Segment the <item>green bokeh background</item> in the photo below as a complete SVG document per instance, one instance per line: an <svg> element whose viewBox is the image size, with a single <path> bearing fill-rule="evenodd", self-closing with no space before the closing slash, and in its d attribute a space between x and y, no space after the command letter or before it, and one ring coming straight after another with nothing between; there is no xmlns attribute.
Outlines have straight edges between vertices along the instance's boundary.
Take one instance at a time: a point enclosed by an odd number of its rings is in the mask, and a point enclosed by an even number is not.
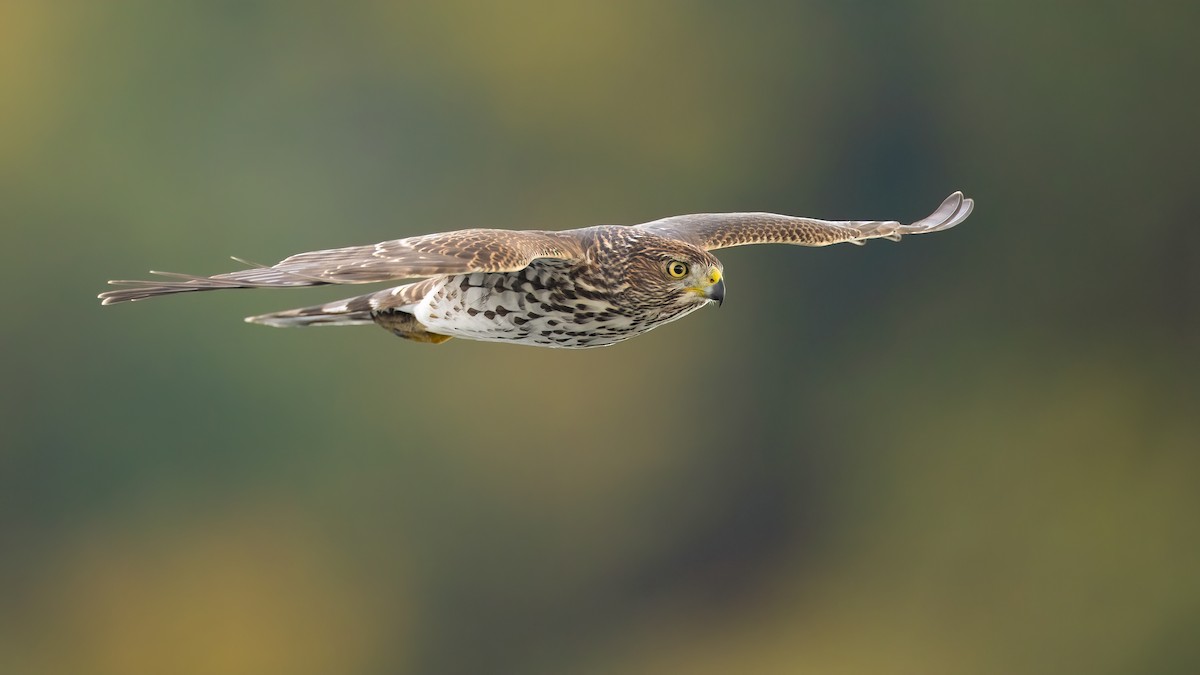
<svg viewBox="0 0 1200 675"><path fill-rule="evenodd" d="M0 418L0 673L24 674L743 673L1194 673L1200 670L1200 236L1197 3L951 2L279 3L18 1L0 3L0 259L5 291ZM823 249L760 247L725 250L728 302L625 344L581 353L457 341L437 347L405 343L375 328L286 331L242 325L240 317L347 295L345 289L207 294L102 309L94 298L108 278L139 278L147 268L200 273L227 271L231 254L269 263L291 253L471 226L565 228L704 211L761 210L828 218L919 219L955 188L978 200L967 224L937 236Z"/></svg>

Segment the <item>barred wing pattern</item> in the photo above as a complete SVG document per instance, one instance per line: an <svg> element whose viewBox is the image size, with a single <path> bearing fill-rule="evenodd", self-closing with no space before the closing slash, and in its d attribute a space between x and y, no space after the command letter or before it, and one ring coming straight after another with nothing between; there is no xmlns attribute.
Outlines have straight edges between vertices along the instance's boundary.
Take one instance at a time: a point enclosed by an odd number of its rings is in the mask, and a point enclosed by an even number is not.
<svg viewBox="0 0 1200 675"><path fill-rule="evenodd" d="M308 252L294 255L270 267L264 266L206 277L160 272L150 272L173 280L167 281L116 280L108 283L125 287L99 295L104 304L138 300L166 294L236 288L291 287L331 284L358 284L471 272L502 272L519 270L538 258L579 259L583 254L580 243L572 237L553 232L471 229L413 237L370 245Z"/></svg>
<svg viewBox="0 0 1200 675"><path fill-rule="evenodd" d="M868 239L881 238L897 241L902 235L931 233L948 229L964 221L971 213L975 202L957 191L946 199L930 216L910 224L902 224L896 221L828 221L767 213L745 213L699 214L670 217L636 226L664 237L678 239L708 250L755 244L786 244L816 247L845 242L861 245Z"/></svg>

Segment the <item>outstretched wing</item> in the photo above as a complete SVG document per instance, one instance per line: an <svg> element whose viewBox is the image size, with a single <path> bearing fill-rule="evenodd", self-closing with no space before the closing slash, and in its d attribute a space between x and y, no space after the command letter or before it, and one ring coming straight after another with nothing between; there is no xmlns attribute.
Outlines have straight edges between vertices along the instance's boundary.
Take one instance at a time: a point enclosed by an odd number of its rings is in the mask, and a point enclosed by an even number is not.
<svg viewBox="0 0 1200 675"><path fill-rule="evenodd" d="M754 244L787 244L807 246L823 246L844 242L861 245L866 239L881 238L899 240L902 235L921 234L946 230L964 221L971 213L974 203L960 192L954 192L930 216L910 224L902 224L896 221L828 221L767 213L743 213L699 214L670 217L635 226L662 236L681 240L707 250Z"/></svg>
<svg viewBox="0 0 1200 675"><path fill-rule="evenodd" d="M137 300L174 293L240 288L286 287L379 282L456 273L516 271L538 258L574 259L583 256L580 244L570 235L551 232L471 229L399 239L371 245L316 251L294 255L270 267L256 266L249 269L206 277L157 272L150 273L174 279L170 281L134 281L118 280L108 282L124 288L99 294L104 304Z"/></svg>

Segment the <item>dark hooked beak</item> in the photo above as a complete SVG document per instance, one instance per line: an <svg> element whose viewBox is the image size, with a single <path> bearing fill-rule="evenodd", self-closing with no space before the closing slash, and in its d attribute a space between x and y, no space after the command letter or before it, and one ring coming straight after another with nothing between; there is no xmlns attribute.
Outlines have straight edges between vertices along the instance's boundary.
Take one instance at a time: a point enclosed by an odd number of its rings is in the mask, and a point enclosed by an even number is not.
<svg viewBox="0 0 1200 675"><path fill-rule="evenodd" d="M709 299L717 302L719 308L722 304L725 296L725 283L723 279L720 279L714 284L708 287L705 292L705 296Z"/></svg>

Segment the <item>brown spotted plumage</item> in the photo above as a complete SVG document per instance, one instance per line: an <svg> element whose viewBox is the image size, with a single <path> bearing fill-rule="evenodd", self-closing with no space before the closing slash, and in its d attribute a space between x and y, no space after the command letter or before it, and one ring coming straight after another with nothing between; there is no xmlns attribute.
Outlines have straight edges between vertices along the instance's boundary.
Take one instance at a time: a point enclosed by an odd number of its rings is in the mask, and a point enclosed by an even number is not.
<svg viewBox="0 0 1200 675"><path fill-rule="evenodd" d="M156 272L170 281L111 281L122 288L100 294L104 305L176 293L237 288L265 288L368 283L424 278L417 282L320 305L247 318L248 322L279 326L378 324L399 336L419 342L440 343L453 337L570 348L606 346L638 335L724 298L723 267L708 251L740 245L769 243L820 246L843 242L859 244L872 237L899 240L902 235L944 231L968 218L974 202L956 191L929 217L908 225L890 221L827 221L765 213L699 214L671 217L635 226L601 226L556 232L474 229L419 236L376 244L296 254L274 265L203 277Z"/></svg>

